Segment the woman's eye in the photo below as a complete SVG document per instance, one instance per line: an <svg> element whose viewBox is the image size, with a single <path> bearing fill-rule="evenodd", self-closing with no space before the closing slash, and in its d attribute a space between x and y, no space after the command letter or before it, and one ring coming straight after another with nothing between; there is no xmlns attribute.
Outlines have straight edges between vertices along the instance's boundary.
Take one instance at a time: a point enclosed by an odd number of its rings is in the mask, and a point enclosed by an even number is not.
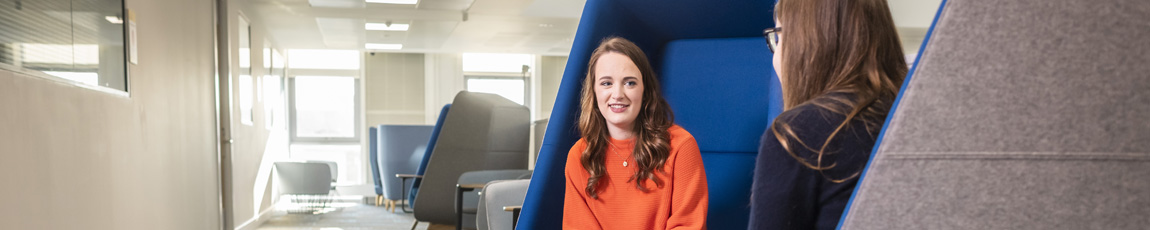
<svg viewBox="0 0 1150 230"><path fill-rule="evenodd" d="M608 81L603 81L605 82L601 82L600 85L603 86L611 86L612 84L612 83Z"/></svg>
<svg viewBox="0 0 1150 230"><path fill-rule="evenodd" d="M624 84L627 86L634 86L638 84L636 81L629 81Z"/></svg>

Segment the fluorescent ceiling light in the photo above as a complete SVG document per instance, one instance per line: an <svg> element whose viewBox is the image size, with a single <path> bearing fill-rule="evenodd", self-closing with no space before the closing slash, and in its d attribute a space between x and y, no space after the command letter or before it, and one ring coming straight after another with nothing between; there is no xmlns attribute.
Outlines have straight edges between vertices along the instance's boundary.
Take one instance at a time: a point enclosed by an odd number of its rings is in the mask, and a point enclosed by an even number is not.
<svg viewBox="0 0 1150 230"><path fill-rule="evenodd" d="M409 28L409 24L398 24L394 23L390 24L390 26L385 23L365 23L365 30L371 30L394 31L407 31Z"/></svg>
<svg viewBox="0 0 1150 230"><path fill-rule="evenodd" d="M365 47L366 49L383 50L391 50L402 49L403 44L387 44L371 43L367 43Z"/></svg>
<svg viewBox="0 0 1150 230"><path fill-rule="evenodd" d="M366 0L366 2L371 3L375 3L394 4L417 4L419 0Z"/></svg>
<svg viewBox="0 0 1150 230"><path fill-rule="evenodd" d="M111 23L116 24L122 24L123 22L124 21L120 18L116 16L106 16L105 19Z"/></svg>

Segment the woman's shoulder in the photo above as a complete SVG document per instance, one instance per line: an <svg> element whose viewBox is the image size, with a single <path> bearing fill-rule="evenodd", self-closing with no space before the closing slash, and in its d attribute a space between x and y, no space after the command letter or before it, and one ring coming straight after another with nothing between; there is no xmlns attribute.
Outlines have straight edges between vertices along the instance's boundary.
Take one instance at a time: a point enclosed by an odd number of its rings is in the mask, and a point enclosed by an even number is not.
<svg viewBox="0 0 1150 230"><path fill-rule="evenodd" d="M804 103L782 113L777 117L775 122L780 122L787 125L793 130L797 132L801 131L817 133L827 133L831 132L846 119L845 114L839 113L827 107L829 105L820 105L812 103Z"/></svg>
<svg viewBox="0 0 1150 230"><path fill-rule="evenodd" d="M692 134L682 127L676 124L671 126L668 130L668 134L670 137L670 144L673 149L681 148L689 146L698 149L696 140Z"/></svg>

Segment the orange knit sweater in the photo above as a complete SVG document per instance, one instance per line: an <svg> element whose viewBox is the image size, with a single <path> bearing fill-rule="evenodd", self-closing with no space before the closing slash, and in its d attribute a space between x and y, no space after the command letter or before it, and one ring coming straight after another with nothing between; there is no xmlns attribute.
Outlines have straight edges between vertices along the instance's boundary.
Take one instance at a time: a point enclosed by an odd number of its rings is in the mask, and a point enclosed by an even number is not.
<svg viewBox="0 0 1150 230"><path fill-rule="evenodd" d="M633 182L627 182L636 170L634 159L631 155L634 145L633 138L629 140L611 140L605 162L607 174L600 182L606 184L598 190L598 199L590 197L585 191L589 174L582 166L580 159L582 152L587 146L586 140L580 139L569 151L565 168L566 184L563 223L564 229L625 229L629 230L664 229L706 229L705 224L708 205L708 196L705 172L699 149L693 136L681 127L676 125L668 130L670 134L670 153L664 165L665 174L656 172L652 174L663 181L663 187L658 187L650 180L643 184L649 192L641 192ZM622 166L625 158L629 166Z"/></svg>

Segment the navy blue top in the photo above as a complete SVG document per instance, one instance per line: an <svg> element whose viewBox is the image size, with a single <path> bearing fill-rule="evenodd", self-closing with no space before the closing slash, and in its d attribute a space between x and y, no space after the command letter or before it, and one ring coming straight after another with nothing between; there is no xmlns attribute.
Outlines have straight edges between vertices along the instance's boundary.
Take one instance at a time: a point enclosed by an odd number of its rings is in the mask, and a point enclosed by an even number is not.
<svg viewBox="0 0 1150 230"><path fill-rule="evenodd" d="M835 229L857 183L857 176L853 176L864 168L874 145L882 121L878 121L872 132L867 130L866 124L857 118L850 123L828 144L822 162L824 167L834 163L834 167L820 172L802 164L784 149L769 127L763 134L753 179L749 229ZM805 104L781 113L776 121L788 124L801 141L810 149L793 140L789 141L792 151L812 165L817 164L817 152L827 138L846 117L815 105ZM845 178L852 178L840 183L832 182Z"/></svg>

